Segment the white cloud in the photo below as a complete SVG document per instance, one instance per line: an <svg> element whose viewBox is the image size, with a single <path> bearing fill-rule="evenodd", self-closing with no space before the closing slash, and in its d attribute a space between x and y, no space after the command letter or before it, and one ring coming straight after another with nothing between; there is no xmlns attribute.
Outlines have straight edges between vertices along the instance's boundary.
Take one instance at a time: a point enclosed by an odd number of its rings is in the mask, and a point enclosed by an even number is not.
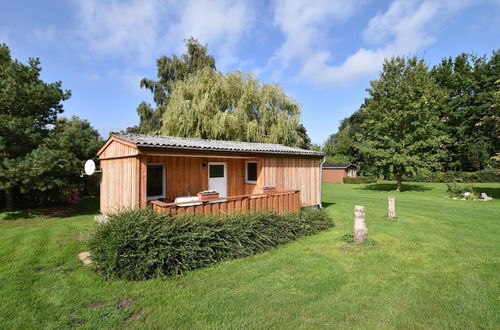
<svg viewBox="0 0 500 330"><path fill-rule="evenodd" d="M288 15L284 15L279 4L275 13L277 24L286 37L285 42L275 56L285 67L293 60L297 60L301 63L301 67L298 78L307 82L315 84L331 84L342 85L349 84L359 78L371 75L379 71L384 58L394 55L408 55L414 53L435 42L438 30L457 12L477 2L466 0L445 0L441 1L425 0L394 0L386 11L375 15L369 22L362 34L368 47L361 48L338 65L329 64L334 55L327 48L314 41L326 38L323 27L328 22L333 22L348 18L354 14L359 4L350 1L350 5L322 1L314 2L314 9L308 11L303 8L305 2L301 0L296 2L298 8ZM344 11L340 15L335 5L340 6Z"/></svg>
<svg viewBox="0 0 500 330"><path fill-rule="evenodd" d="M161 25L161 18L166 16L165 9L157 0L135 0L124 2L114 0L105 2L97 0L82 0L77 2L77 28L75 33L76 37L82 41L87 52L93 55L102 56L109 56L128 59L145 65L161 46L161 42L165 33Z"/></svg>
<svg viewBox="0 0 500 330"><path fill-rule="evenodd" d="M249 29L253 21L253 11L247 2L242 1L222 0L217 1L205 0L191 0L185 2L185 6L181 10L179 22L172 29L173 34L187 38L192 36L200 40L200 42L208 44L211 50L216 50L218 57L218 67L223 69L229 65L235 63L238 59L235 53L237 44Z"/></svg>
<svg viewBox="0 0 500 330"><path fill-rule="evenodd" d="M125 2L115 0L106 2L95 0L82 0L77 2L77 17L78 23L76 35L88 48L88 52L93 54L123 58L146 65L151 64L155 57L176 51L184 52L183 39L193 36L201 41L218 47L222 57L229 56L233 58L232 54L237 43L250 25L252 12L247 3L230 0L192 0L180 3L173 1L151 0L133 0Z"/></svg>
<svg viewBox="0 0 500 330"><path fill-rule="evenodd" d="M118 73L116 68L110 68L110 75L123 80L130 87L132 79L143 78L139 73L156 65L156 58L174 53L185 53L184 39L191 37L197 38L203 43L208 43L210 52L217 55L219 69L238 61L236 48L243 35L249 30L253 18L252 10L247 2L241 2L234 0L191 0L183 2L156 0L131 0L126 2L115 0L105 2L97 0L77 0L76 16L77 25L74 35L84 56L88 56L92 59L111 59L118 62L124 73ZM138 85L139 79L133 84Z"/></svg>

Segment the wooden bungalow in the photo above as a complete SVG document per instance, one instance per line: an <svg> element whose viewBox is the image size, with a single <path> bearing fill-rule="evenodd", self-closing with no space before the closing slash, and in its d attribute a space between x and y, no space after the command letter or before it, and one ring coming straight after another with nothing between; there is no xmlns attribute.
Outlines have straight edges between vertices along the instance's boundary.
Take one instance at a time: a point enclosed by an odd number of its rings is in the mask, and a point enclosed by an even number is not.
<svg viewBox="0 0 500 330"><path fill-rule="evenodd" d="M343 183L343 177L357 177L357 166L354 164L323 164L322 169L323 182L334 182Z"/></svg>
<svg viewBox="0 0 500 330"><path fill-rule="evenodd" d="M301 206L319 206L321 202L321 163L324 153L274 144L208 140L134 134L112 134L105 144L97 153L102 173L100 188L100 210L104 214L125 208L144 207L150 202L157 211L172 213L228 213L234 210L271 210L282 212L299 210Z"/></svg>

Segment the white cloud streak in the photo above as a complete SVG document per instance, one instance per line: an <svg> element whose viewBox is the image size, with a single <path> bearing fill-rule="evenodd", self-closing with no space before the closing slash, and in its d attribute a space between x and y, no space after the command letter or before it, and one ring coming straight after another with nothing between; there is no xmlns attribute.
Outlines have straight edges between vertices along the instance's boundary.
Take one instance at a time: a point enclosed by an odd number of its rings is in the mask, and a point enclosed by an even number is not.
<svg viewBox="0 0 500 330"><path fill-rule="evenodd" d="M82 0L77 2L77 18L78 24L75 35L87 48L87 52L95 56L109 56L126 60L130 64L151 65L157 56L184 51L183 40L192 36L199 39L203 43L215 46L223 62L233 62L237 59L234 54L236 46L245 32L250 27L252 12L246 2L240 2L233 0L191 0L179 3L174 1L150 0L133 0L125 2L116 0L105 2L97 0Z"/></svg>
<svg viewBox="0 0 500 330"><path fill-rule="evenodd" d="M423 0L394 0L385 12L379 13L370 20L362 35L367 45L348 56L340 65L333 65L329 64L333 57L333 53L327 48L315 42L326 37L324 26L330 22L337 22L348 18L355 14L360 7L360 3L350 1L346 3L339 1L317 1L310 3L311 9L306 9L308 1L296 0L291 7L289 1L279 2L275 12L275 20L279 28L285 36L285 41L281 47L275 54L274 60L278 59L283 67L287 67L293 59L302 63L297 79L314 84L348 85L360 78L372 75L380 70L383 59L395 55L406 55L414 53L435 42L438 30L454 15L461 10L477 2L466 0L445 0L441 1Z"/></svg>

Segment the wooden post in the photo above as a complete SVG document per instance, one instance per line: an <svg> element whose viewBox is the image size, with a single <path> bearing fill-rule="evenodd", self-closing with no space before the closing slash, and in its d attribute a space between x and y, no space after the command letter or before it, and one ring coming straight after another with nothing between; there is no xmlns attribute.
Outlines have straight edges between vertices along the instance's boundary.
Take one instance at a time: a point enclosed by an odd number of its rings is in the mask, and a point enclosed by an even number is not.
<svg viewBox="0 0 500 330"><path fill-rule="evenodd" d="M362 206L355 206L354 211L355 216L354 223L354 239L355 243L360 243L366 240L367 236L367 230L365 218L365 208Z"/></svg>
<svg viewBox="0 0 500 330"><path fill-rule="evenodd" d="M388 207L387 216L389 219L393 219L396 218L395 205L395 197L393 196L389 196L388 199Z"/></svg>

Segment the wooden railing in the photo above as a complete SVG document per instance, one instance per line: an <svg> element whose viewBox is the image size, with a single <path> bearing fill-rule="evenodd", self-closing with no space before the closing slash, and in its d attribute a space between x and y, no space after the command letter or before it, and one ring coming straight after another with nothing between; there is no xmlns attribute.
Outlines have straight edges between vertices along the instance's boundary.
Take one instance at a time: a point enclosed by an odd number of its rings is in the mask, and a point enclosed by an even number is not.
<svg viewBox="0 0 500 330"><path fill-rule="evenodd" d="M284 190L271 193L248 195L233 196L206 202L193 201L177 203L166 203L156 200L150 202L156 212L166 213L175 215L180 214L210 214L214 215L229 214L235 212L241 212L272 211L280 213L297 212L301 209L300 196L300 190Z"/></svg>

